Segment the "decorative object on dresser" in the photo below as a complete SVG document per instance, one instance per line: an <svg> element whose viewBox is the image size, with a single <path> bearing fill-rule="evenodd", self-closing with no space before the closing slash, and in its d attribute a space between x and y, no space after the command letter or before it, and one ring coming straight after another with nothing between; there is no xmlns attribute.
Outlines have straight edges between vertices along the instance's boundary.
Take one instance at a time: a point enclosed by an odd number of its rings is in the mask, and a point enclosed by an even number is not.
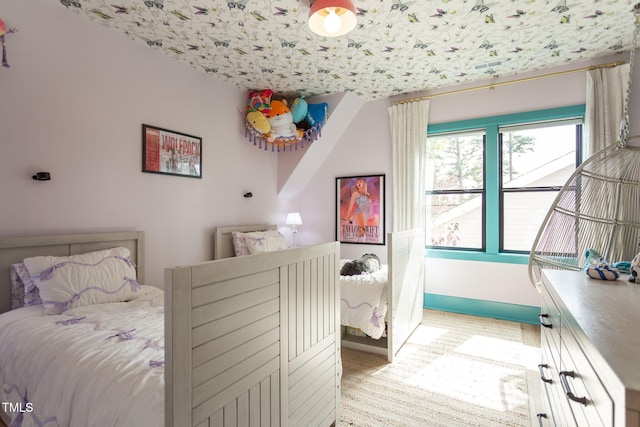
<svg viewBox="0 0 640 427"><path fill-rule="evenodd" d="M591 156L580 165L559 192L544 221L533 244L529 261L529 275L534 286L540 291L542 276L542 269L581 270L586 262L586 250L592 248L597 249L605 259L613 263L630 261L636 253L640 239L640 205L637 200L640 189L640 135L629 139L629 109L634 62L640 23L640 2L633 9L635 27L630 55L629 80L623 107L623 116L617 143L609 145ZM603 117L609 112L602 112Z"/></svg>
<svg viewBox="0 0 640 427"><path fill-rule="evenodd" d="M538 408L538 421L540 425L570 426L640 427L640 370L637 365L640 352L640 336L637 329L640 322L640 293L637 286L623 278L612 281L593 280L581 272L544 269L542 273L541 342L542 361L538 366L544 390L543 408Z"/></svg>

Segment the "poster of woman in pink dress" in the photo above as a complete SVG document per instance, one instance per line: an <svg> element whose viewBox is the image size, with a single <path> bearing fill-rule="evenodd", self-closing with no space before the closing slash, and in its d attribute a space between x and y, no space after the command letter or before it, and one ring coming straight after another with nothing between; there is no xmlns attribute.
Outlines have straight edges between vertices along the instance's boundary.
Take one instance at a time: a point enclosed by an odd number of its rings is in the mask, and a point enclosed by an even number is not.
<svg viewBox="0 0 640 427"><path fill-rule="evenodd" d="M384 221L384 181L385 175L372 175L368 176L357 176L336 178L337 206L337 222L336 235L337 240L343 243L385 244Z"/></svg>

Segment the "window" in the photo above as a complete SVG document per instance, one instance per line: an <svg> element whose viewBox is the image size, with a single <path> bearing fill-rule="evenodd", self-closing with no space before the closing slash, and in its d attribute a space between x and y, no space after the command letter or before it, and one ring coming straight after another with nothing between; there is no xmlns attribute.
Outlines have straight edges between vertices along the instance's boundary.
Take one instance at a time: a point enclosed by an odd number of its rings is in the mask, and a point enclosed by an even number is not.
<svg viewBox="0 0 640 427"><path fill-rule="evenodd" d="M579 164L584 106L577 106L434 125L429 126L427 140L428 168L426 200L426 240L428 248L437 249L428 254L446 257L524 263L547 212L561 188Z"/></svg>
<svg viewBox="0 0 640 427"><path fill-rule="evenodd" d="M484 179L484 130L465 133L455 133L439 135L427 138L428 168L427 188L426 201L429 227L427 227L427 241L433 246L484 249L483 221Z"/></svg>
<svg viewBox="0 0 640 427"><path fill-rule="evenodd" d="M501 217L502 231L500 251L530 251L540 226L559 191L577 167L577 156L581 140L581 122L576 120L539 123L527 126L501 127L499 136L501 148Z"/></svg>

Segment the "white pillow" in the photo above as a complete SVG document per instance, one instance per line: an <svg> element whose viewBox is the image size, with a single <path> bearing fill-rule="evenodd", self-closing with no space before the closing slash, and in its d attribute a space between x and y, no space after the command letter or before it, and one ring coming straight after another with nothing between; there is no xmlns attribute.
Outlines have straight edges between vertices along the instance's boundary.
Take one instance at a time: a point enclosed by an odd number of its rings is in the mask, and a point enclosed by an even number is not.
<svg viewBox="0 0 640 427"><path fill-rule="evenodd" d="M137 297L140 286L136 280L136 272L134 264L130 261L130 251L122 247L109 249L65 257L42 256L23 259L34 283L38 288L46 314L59 314L71 308L94 304L128 301Z"/></svg>
<svg viewBox="0 0 640 427"><path fill-rule="evenodd" d="M241 256L253 254L250 250L248 245L247 238L252 239L261 239L265 237L276 237L281 235L277 230L268 230L264 231L244 232L232 232L232 236L234 249L236 256Z"/></svg>
<svg viewBox="0 0 640 427"><path fill-rule="evenodd" d="M253 254L276 251L286 249L288 248L285 238L276 230L272 230L276 232L257 237L251 236L245 236L245 241L250 253Z"/></svg>

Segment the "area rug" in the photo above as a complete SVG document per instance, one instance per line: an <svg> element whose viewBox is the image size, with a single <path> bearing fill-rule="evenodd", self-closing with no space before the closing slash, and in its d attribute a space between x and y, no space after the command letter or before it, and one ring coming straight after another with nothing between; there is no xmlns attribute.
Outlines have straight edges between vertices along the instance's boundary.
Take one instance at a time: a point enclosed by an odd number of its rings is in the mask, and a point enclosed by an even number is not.
<svg viewBox="0 0 640 427"><path fill-rule="evenodd" d="M429 310L425 310L423 322L400 351L395 362L390 365L384 356L346 348L342 349L341 415L339 427L417 426L452 427L460 426L489 427L506 426L510 427L531 426L527 386L527 370L536 369L535 359L540 349L524 344L520 323Z"/></svg>

